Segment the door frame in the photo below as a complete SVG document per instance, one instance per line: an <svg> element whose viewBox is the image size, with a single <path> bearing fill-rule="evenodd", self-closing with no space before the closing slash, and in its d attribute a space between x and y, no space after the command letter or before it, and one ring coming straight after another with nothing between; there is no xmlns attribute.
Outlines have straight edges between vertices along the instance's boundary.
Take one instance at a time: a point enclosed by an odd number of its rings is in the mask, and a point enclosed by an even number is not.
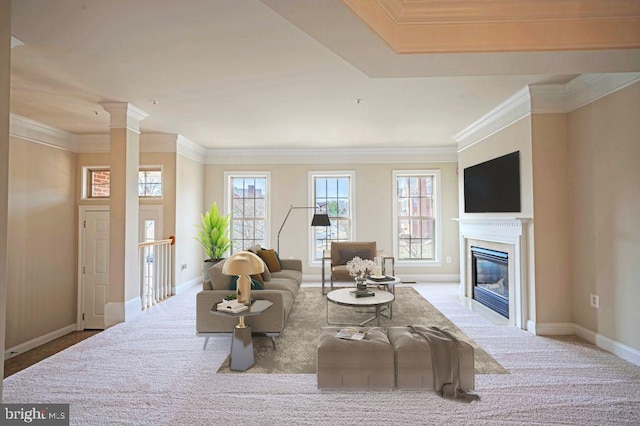
<svg viewBox="0 0 640 426"><path fill-rule="evenodd" d="M78 284L77 295L77 309L76 330L80 331L84 330L84 324L82 316L84 312L84 279L83 268L85 249L84 221L86 220L86 213L97 211L110 212L110 205L79 205L78 226L78 261L77 280Z"/></svg>

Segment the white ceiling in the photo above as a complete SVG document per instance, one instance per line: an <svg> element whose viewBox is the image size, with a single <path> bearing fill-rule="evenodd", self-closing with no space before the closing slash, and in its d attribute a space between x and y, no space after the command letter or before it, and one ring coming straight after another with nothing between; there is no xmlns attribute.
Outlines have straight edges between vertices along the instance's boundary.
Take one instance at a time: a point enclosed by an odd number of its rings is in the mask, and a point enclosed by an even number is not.
<svg viewBox="0 0 640 426"><path fill-rule="evenodd" d="M453 136L525 85L543 82L565 82L580 73L623 72L640 71L640 50L521 53L397 55L338 0L19 0L12 3L12 35L25 44L12 49L11 112L77 134L108 133L109 115L98 104L105 101L130 102L151 115L140 124L143 132L178 133L206 148L251 148L418 147L454 145Z"/></svg>

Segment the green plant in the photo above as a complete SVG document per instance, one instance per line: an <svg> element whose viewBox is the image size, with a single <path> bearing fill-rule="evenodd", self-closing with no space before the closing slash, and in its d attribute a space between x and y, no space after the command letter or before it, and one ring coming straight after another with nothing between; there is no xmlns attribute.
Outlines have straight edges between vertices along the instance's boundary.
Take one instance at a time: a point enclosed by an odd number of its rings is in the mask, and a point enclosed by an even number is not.
<svg viewBox="0 0 640 426"><path fill-rule="evenodd" d="M216 202L213 203L209 211L201 215L201 225L198 225L198 234L196 238L204 248L206 255L213 259L218 259L222 257L226 251L230 248L231 244L229 237L229 223L230 215L221 215Z"/></svg>
<svg viewBox="0 0 640 426"><path fill-rule="evenodd" d="M223 298L226 300L234 300L238 297L237 296L235 293L231 293L227 295Z"/></svg>

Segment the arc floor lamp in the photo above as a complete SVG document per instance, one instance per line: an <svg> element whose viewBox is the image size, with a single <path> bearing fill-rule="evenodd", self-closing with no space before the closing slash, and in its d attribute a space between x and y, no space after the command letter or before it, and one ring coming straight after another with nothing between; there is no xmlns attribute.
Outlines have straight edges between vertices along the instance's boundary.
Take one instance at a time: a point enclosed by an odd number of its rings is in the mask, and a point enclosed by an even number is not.
<svg viewBox="0 0 640 426"><path fill-rule="evenodd" d="M324 214L314 213L311 224L312 227L317 226L330 226L330 222L328 214ZM317 209L313 206L295 206L291 205L289 210L278 232L277 237L277 250L279 254L280 252L279 246L280 234L292 210L297 209Z"/></svg>

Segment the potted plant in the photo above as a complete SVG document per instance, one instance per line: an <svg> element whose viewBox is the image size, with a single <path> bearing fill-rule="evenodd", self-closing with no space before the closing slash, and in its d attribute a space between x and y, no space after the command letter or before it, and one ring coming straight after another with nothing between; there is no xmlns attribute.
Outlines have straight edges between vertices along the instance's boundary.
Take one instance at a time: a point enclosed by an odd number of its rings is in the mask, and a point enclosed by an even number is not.
<svg viewBox="0 0 640 426"><path fill-rule="evenodd" d="M221 215L216 202L213 202L209 211L201 215L201 223L198 227L198 234L195 238L203 246L205 253L209 258L204 262L205 274L209 267L223 259L224 254L227 252L231 245L229 237L229 224L230 214L225 215Z"/></svg>

